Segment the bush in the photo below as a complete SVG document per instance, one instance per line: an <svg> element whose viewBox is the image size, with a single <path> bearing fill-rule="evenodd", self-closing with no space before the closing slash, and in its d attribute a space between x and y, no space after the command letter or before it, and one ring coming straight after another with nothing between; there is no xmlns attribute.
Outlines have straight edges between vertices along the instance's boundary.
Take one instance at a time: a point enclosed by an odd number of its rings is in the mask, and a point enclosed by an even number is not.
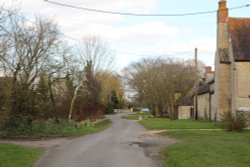
<svg viewBox="0 0 250 167"><path fill-rule="evenodd" d="M221 124L222 128L224 128L228 131L241 131L245 128L247 127L247 122L244 115L242 114L234 116L231 112L226 112L228 113L224 113L222 116Z"/></svg>
<svg viewBox="0 0 250 167"><path fill-rule="evenodd" d="M30 128L23 124L19 124L18 126L14 128L0 129L0 138L33 138L50 137L71 136L78 136L90 133L95 132L104 128L109 124L109 120L103 122L95 123L94 123L89 120L87 120L80 122L69 121L65 119L61 119L60 118L59 123L55 123L54 120L38 121L34 121L31 128ZM0 163L0 167L2 167L1 165Z"/></svg>
<svg viewBox="0 0 250 167"><path fill-rule="evenodd" d="M112 102L109 102L106 106L106 112L104 113L109 114L114 113L114 106Z"/></svg>

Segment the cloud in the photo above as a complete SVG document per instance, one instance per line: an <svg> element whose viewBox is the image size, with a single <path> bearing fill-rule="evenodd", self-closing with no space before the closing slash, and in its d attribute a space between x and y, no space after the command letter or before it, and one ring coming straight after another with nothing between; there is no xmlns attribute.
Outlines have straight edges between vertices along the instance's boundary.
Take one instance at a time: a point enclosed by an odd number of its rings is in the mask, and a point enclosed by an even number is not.
<svg viewBox="0 0 250 167"><path fill-rule="evenodd" d="M105 10L119 11L130 12L144 12L146 13L152 11L155 7L158 1L159 0L125 0L127 1L121 0L104 0L106 1L100 0L94 0L83 2L81 1L83 0L74 0L76 1L71 1L71 4L74 5L82 6L91 8L95 8ZM66 4L69 1L65 1ZM64 2L63 0L62 2Z"/></svg>
<svg viewBox="0 0 250 167"><path fill-rule="evenodd" d="M128 26L118 27L106 24L87 24L89 23L84 24L79 22L80 23L75 23L73 28L69 23L68 26L63 25L63 32L66 32L70 36L75 37L73 38L78 38L89 35L96 35L100 36L112 44L112 45L129 46L133 48L136 44L139 48L142 47L146 47L149 45L155 46L151 48L153 48L158 45L162 46L162 44L173 40L181 35L181 29L177 27L170 26L162 22L144 22L137 24ZM81 29L77 28L79 27L84 27Z"/></svg>
<svg viewBox="0 0 250 167"><path fill-rule="evenodd" d="M117 36L112 37L115 38L126 40L134 39L135 40L159 40L162 38L172 38L178 36L180 33L179 29L175 27L172 27L167 25L162 22L146 22L138 24L128 27L122 28L116 31Z"/></svg>
<svg viewBox="0 0 250 167"><path fill-rule="evenodd" d="M11 1L5 0L4 2L0 3L0 5L4 4L8 6L14 5L20 7L24 11L30 14L52 15L57 17L59 20L67 18L73 18L73 20L84 21L101 22L99 21L105 22L122 21L123 16L99 13L84 11L76 9L69 8L48 3L42 0L15 0ZM75 6L79 6L88 8L104 10L108 10L120 12L132 12L145 13L149 13L156 7L158 0L125 0L127 1L121 0L93 0L89 1L75 0L70 1L68 0L51 0L58 2L68 4Z"/></svg>
<svg viewBox="0 0 250 167"><path fill-rule="evenodd" d="M141 55L177 55L181 52L186 52L189 54L183 54L178 56L188 56L192 57L195 46L199 49L200 58L210 64L213 60L214 54L210 52L215 50L215 41L214 37L208 38L204 38L200 37L194 38L195 30L182 25L177 25L173 26L160 19L154 20L151 17L146 19L142 18L139 19L117 15L104 14L82 11L75 9L67 8L49 4L41 0L15 0L14 4L20 4L21 11L29 17L35 14L39 14L42 16L46 16L53 17L60 27L61 31L65 34L74 38L80 38L87 35L99 35L109 42L113 49L128 52L137 53ZM53 0L64 3L69 3L73 5L97 9L106 10L126 12L145 13L154 13L157 6L160 0L90 0L86 1L80 0ZM118 65L124 66L132 61L136 61L142 57L142 56L117 53ZM10 4L10 0L4 2Z"/></svg>
<svg viewBox="0 0 250 167"><path fill-rule="evenodd" d="M141 23L129 26L121 27L113 27L115 26L101 24L89 25L85 27L85 34L98 34L107 39L114 42L124 41L125 42L129 42L133 41L134 42L151 41L155 41L168 38L172 38L176 37L180 34L180 30L176 27L172 27L167 25L162 22L143 22L145 23Z"/></svg>
<svg viewBox="0 0 250 167"><path fill-rule="evenodd" d="M167 39L159 41L152 41L151 45L142 44L134 45L137 47L127 46L130 44L126 43L120 48L129 48L130 52L132 52L131 55L127 54L117 53L117 57L119 57L118 62L119 65L120 63L120 67L124 67L128 65L132 62L134 62L138 61L143 58L152 58L156 57L167 58L192 59L194 59L194 50L197 46L198 50L198 59L202 61L207 65L213 66L214 62L214 60L215 42L216 40L213 38L204 38L188 39L184 39L180 40L173 38L169 39ZM136 55L132 54L133 53L137 53Z"/></svg>
<svg viewBox="0 0 250 167"><path fill-rule="evenodd" d="M204 38L184 39L180 40L172 41L165 50L165 51L169 53L182 52L188 52L192 51L196 48L203 51L204 52L210 52L211 50L215 50L215 39L211 37L212 38Z"/></svg>
<svg viewBox="0 0 250 167"><path fill-rule="evenodd" d="M136 41L136 38L152 40L162 36L165 37L169 37L174 36L178 33L176 29L166 25L160 22L147 22L125 27L117 28L112 28L116 26L110 24L120 24L124 22L124 17L119 15L100 14L96 13L80 11L75 9L67 8L47 3L41 0L34 0L30 1L24 0L14 0L13 3L20 7L22 12L30 17L37 14L46 17L53 17L59 25L64 33L72 35L77 37L82 36L88 34L100 35L112 41L118 41L122 40L131 41ZM157 4L158 0L125 0L93 0L89 1L75 0L70 1L66 0L53 0L64 3L69 3L73 5L106 10L120 11L133 12L143 12L148 13L152 11ZM6 0L6 3L11 4L10 2Z"/></svg>

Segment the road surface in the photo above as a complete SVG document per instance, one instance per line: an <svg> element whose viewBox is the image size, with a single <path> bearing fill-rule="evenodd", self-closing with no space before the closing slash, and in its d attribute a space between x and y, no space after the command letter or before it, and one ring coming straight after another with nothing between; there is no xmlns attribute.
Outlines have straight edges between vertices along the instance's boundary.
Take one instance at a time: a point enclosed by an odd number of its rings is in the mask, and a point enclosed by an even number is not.
<svg viewBox="0 0 250 167"><path fill-rule="evenodd" d="M148 133L143 127L136 122L123 119L120 118L121 114L116 114L118 115L107 116L112 120L113 124L107 129L98 133L93 134L84 136L70 140L56 147L47 150L43 156L36 162L35 167L161 167L162 163L159 159L159 148L169 144L173 143L173 140L165 137L156 136Z"/></svg>

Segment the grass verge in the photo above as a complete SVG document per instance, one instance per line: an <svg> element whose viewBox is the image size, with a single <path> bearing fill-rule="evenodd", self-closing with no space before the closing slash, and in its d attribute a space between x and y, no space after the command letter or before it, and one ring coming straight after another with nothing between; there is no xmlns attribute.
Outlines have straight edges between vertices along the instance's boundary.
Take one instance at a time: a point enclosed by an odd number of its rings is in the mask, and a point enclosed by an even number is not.
<svg viewBox="0 0 250 167"><path fill-rule="evenodd" d="M123 119L134 120L139 120L139 117L143 118L141 119L146 119L150 117L151 115L152 117L152 114L148 112L143 113L137 112L136 113L130 114L123 116L122 117Z"/></svg>
<svg viewBox="0 0 250 167"><path fill-rule="evenodd" d="M43 150L42 149L34 148L30 148L16 145L10 144L0 143L0 167L31 167L33 166L35 162L43 152Z"/></svg>
<svg viewBox="0 0 250 167"><path fill-rule="evenodd" d="M27 128L27 127L21 125L14 129L15 128L4 130L0 130L0 138L32 138L51 137L55 137L74 136L79 136L92 133L97 132L106 128L111 124L111 120L107 120L100 122L96 124L92 124L92 123L88 121L80 123L69 122L66 120L61 120L60 123L54 123L53 121L39 122L34 122L31 128Z"/></svg>
<svg viewBox="0 0 250 167"><path fill-rule="evenodd" d="M216 122L207 121L199 120L171 120L163 118L150 118L148 119L143 119L141 122L141 124L147 128L152 130L155 129L167 130L168 129L215 129L219 128L219 124Z"/></svg>
<svg viewBox="0 0 250 167"><path fill-rule="evenodd" d="M212 167L248 167L250 163L249 153L250 151L250 131L246 130L242 133L222 131L168 131L161 134L176 138L182 141L167 147L162 150L162 154L164 158L165 166L174 167L174 166L183 167Z"/></svg>

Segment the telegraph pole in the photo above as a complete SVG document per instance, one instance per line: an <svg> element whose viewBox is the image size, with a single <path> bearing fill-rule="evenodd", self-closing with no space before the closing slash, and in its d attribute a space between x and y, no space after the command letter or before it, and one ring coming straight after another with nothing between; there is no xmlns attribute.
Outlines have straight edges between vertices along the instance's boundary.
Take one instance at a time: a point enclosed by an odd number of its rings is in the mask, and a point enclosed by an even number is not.
<svg viewBox="0 0 250 167"><path fill-rule="evenodd" d="M194 105L194 113L195 119L198 119L198 92L199 84L198 69L198 57L197 59L198 55L198 50L199 49L195 48L195 94L194 98L195 96Z"/></svg>

